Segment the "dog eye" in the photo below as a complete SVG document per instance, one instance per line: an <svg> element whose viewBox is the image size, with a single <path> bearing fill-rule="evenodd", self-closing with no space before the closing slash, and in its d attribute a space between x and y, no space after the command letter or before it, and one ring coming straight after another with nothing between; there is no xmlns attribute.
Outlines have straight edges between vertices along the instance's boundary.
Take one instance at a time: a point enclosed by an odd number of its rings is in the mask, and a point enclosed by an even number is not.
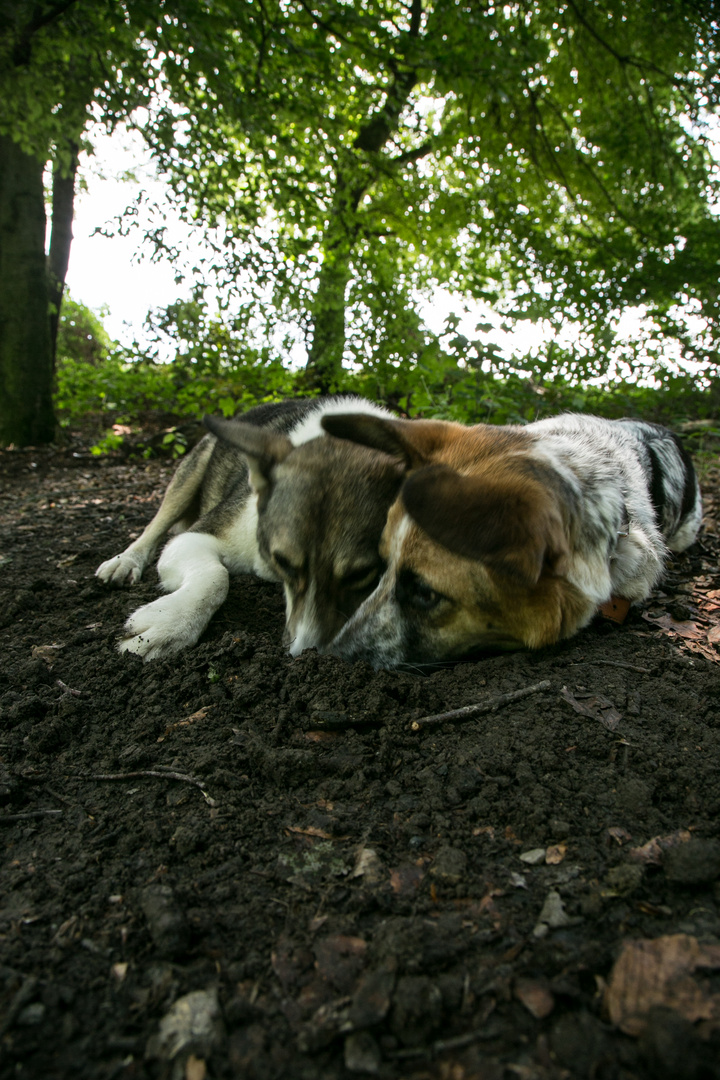
<svg viewBox="0 0 720 1080"><path fill-rule="evenodd" d="M340 583L344 589L355 590L365 589L376 584L380 577L383 571L383 567L375 564L368 566L359 568L343 576Z"/></svg>
<svg viewBox="0 0 720 1080"><path fill-rule="evenodd" d="M398 578L395 591L396 598L400 604L410 606L423 611L427 611L436 607L443 600L447 598L435 590L423 579L411 571L402 571Z"/></svg>
<svg viewBox="0 0 720 1080"><path fill-rule="evenodd" d="M301 572L298 568L294 566L288 558L279 552L272 552L272 558L278 569L282 575L291 580L298 578Z"/></svg>

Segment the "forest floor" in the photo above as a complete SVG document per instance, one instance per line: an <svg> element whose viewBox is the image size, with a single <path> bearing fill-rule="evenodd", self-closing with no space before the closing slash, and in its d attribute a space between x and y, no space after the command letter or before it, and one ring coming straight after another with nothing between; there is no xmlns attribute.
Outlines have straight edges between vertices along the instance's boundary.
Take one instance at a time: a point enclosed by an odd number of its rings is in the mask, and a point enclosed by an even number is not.
<svg viewBox="0 0 720 1080"><path fill-rule="evenodd" d="M690 552L673 560L661 589L620 627L599 619L573 640L540 652L488 656L425 673L385 672L308 652L293 660L282 649L283 604L279 588L248 577L233 581L230 597L197 647L170 661L147 663L116 653L116 637L126 615L156 594L155 573L131 590L109 592L94 579L95 568L141 531L157 506L173 467L168 463L96 459L78 445L62 451L19 451L0 454L0 1033L0 1076L10 1078L322 1080L375 1076L389 1080L613 1080L711 1080L720 1068L720 469L705 469L706 530ZM475 703L494 703L495 708L468 719L422 724L423 717Z"/></svg>

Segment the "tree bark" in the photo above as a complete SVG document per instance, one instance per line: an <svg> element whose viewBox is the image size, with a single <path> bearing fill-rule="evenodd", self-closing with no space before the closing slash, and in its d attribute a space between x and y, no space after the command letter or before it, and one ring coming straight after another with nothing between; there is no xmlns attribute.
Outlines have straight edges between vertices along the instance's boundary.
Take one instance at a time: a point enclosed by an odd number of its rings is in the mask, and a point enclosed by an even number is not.
<svg viewBox="0 0 720 1080"><path fill-rule="evenodd" d="M45 248L45 214L42 161L27 154L9 136L0 136L0 445L14 444L19 446L45 444L54 440L56 427L52 403L52 361Z"/></svg>
<svg viewBox="0 0 720 1080"><path fill-rule="evenodd" d="M55 370L57 341L60 313L73 236L72 229L75 188L75 178L77 173L79 145L71 140L67 145L69 159L56 163L53 173L52 206L52 225L48 261L48 290L52 369Z"/></svg>
<svg viewBox="0 0 720 1080"><path fill-rule="evenodd" d="M358 215L361 199L372 182L375 170L372 158L380 154L390 137L397 129L401 114L417 82L417 72L412 68L401 70L395 57L389 57L386 64L394 77L381 108L367 118L353 143L354 155L338 163L337 184L330 227L324 246L325 251L312 311L313 321L313 336L304 376L306 387L325 393L336 389L342 367L346 336L345 298L351 275L351 260L354 247L362 231ZM411 0L409 27L405 35L408 41L420 37L423 0Z"/></svg>
<svg viewBox="0 0 720 1080"><path fill-rule="evenodd" d="M313 324L313 336L305 372L305 381L307 388L322 393L327 393L337 389L336 382L342 367L345 344L345 298L350 275L351 242L348 236L340 236L335 241L328 244L318 278L318 285L312 310Z"/></svg>

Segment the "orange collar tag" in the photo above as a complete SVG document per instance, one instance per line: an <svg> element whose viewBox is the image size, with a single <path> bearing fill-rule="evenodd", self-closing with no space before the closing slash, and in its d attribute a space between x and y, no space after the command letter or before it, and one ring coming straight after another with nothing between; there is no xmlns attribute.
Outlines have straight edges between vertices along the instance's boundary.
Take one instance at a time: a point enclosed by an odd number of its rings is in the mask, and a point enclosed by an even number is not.
<svg viewBox="0 0 720 1080"><path fill-rule="evenodd" d="M630 608L630 601L624 598L618 597L611 597L610 600L599 606L598 611L600 614L614 622L620 624L624 622Z"/></svg>

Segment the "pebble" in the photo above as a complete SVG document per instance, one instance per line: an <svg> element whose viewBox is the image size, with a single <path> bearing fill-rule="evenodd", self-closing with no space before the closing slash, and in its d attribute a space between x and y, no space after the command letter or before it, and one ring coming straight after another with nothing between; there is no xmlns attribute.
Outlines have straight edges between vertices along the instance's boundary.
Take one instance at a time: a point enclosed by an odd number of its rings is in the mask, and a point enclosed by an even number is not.
<svg viewBox="0 0 720 1080"><path fill-rule="evenodd" d="M185 1058L193 1054L201 1058L209 1057L216 1043L222 1038L223 1031L216 987L192 992L178 999L160 1021L157 1032L147 1041L146 1057L172 1061L181 1056Z"/></svg>
<svg viewBox="0 0 720 1080"><path fill-rule="evenodd" d="M346 1038L344 1046L344 1054L345 1066L350 1072L363 1073L376 1075L380 1072L381 1056L380 1049L376 1041L368 1031L354 1032Z"/></svg>
<svg viewBox="0 0 720 1080"><path fill-rule="evenodd" d="M46 1011L45 1005L41 1002L34 1002L23 1008L17 1017L16 1022L18 1026L27 1027L35 1026L41 1024L44 1019Z"/></svg>
<svg viewBox="0 0 720 1080"><path fill-rule="evenodd" d="M539 865L544 864L546 856L546 848L535 848L519 854L519 859L529 865Z"/></svg>
<svg viewBox="0 0 720 1080"><path fill-rule="evenodd" d="M357 852L356 856L355 865L351 874L352 878L363 877L366 883L370 885L379 883L386 875L384 866L375 849L364 847Z"/></svg>
<svg viewBox="0 0 720 1080"><path fill-rule="evenodd" d="M364 1028L380 1023L389 1011L392 991L395 985L394 963L390 963L364 975L354 993L349 1012L349 1020L353 1028Z"/></svg>
<svg viewBox="0 0 720 1080"><path fill-rule="evenodd" d="M605 879L606 884L612 891L621 896L631 895L641 884L644 876L643 866L633 863L624 863L611 868L608 872Z"/></svg>
<svg viewBox="0 0 720 1080"><path fill-rule="evenodd" d="M532 935L538 938L545 937L550 929L555 929L569 925L574 921L567 914L564 909L564 905L561 896L557 891L551 890L547 895Z"/></svg>

